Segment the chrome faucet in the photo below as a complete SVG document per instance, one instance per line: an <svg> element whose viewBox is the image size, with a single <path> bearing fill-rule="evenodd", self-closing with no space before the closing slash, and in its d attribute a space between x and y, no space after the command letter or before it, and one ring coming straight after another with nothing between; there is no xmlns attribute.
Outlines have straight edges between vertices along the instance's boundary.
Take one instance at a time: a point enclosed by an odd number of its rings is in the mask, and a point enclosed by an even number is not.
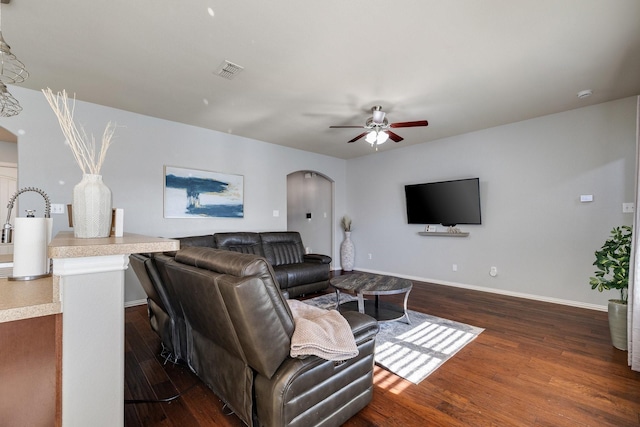
<svg viewBox="0 0 640 427"><path fill-rule="evenodd" d="M45 202L45 218L50 218L50 202L49 198L46 193L42 190L34 187L26 187L16 192L11 198L7 206L8 210L7 220L3 227L2 231L2 235L0 243L12 243L13 231L13 227L10 223L11 214L16 198L22 193L31 191L40 194L44 198ZM33 216L33 210L28 210L28 216Z"/></svg>

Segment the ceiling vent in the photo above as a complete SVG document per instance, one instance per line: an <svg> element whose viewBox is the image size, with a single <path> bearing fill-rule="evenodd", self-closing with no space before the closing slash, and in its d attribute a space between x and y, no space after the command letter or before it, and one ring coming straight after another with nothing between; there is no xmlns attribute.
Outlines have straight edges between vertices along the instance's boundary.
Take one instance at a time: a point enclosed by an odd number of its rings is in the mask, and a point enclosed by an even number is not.
<svg viewBox="0 0 640 427"><path fill-rule="evenodd" d="M593 91L589 89L585 90L583 90L577 93L577 97L581 99L584 99L590 97L593 93Z"/></svg>
<svg viewBox="0 0 640 427"><path fill-rule="evenodd" d="M229 80L231 80L244 69L244 67L226 60L218 67L218 68L215 72L217 75Z"/></svg>

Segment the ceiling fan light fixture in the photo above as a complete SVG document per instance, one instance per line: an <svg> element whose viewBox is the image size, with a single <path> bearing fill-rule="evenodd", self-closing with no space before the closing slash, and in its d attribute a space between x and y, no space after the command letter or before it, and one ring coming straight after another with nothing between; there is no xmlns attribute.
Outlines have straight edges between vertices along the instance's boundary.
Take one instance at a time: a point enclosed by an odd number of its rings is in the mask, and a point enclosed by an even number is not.
<svg viewBox="0 0 640 427"><path fill-rule="evenodd" d="M375 145L376 147L384 143L388 140L389 136L386 132L382 131L380 131L376 129L377 130L373 130L366 135L365 141L369 143L373 146Z"/></svg>
<svg viewBox="0 0 640 427"><path fill-rule="evenodd" d="M373 122L378 124L382 124L384 120L385 114L386 113L380 110L374 110L373 113Z"/></svg>
<svg viewBox="0 0 640 427"><path fill-rule="evenodd" d="M368 133L365 139L366 141L367 142L373 145L377 140L377 132L374 130L372 130L372 131Z"/></svg>
<svg viewBox="0 0 640 427"><path fill-rule="evenodd" d="M378 133L376 142L378 146L379 145L384 143L388 140L389 136L386 132L382 131Z"/></svg>
<svg viewBox="0 0 640 427"><path fill-rule="evenodd" d="M355 128L364 129L366 130L347 142L350 143L356 142L362 138L377 149L377 146L386 142L389 138L398 143L404 139L389 128L400 128L413 127L428 126L428 121L424 120L389 123L385 113L382 111L382 107L378 105L371 108L372 116L366 119L364 126L358 125L340 125L330 126L330 128Z"/></svg>

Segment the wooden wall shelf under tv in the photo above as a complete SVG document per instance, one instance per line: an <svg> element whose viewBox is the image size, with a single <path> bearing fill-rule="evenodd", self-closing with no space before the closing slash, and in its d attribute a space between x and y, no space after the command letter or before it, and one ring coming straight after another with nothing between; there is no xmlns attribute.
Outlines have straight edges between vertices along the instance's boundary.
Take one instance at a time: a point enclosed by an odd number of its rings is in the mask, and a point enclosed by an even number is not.
<svg viewBox="0 0 640 427"><path fill-rule="evenodd" d="M424 236L437 236L456 237L465 237L469 236L470 232L418 232L419 235Z"/></svg>

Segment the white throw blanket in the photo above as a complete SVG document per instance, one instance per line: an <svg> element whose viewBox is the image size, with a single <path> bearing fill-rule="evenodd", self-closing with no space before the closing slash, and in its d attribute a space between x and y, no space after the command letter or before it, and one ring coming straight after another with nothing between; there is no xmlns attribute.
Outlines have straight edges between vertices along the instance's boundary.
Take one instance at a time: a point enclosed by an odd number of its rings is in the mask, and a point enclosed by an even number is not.
<svg viewBox="0 0 640 427"><path fill-rule="evenodd" d="M345 318L337 310L327 310L312 306L297 300L287 300L292 312L295 324L295 329L291 339L291 346L290 353L291 357L299 357L314 355L327 360L340 361L356 357L359 352L350 326Z"/></svg>

